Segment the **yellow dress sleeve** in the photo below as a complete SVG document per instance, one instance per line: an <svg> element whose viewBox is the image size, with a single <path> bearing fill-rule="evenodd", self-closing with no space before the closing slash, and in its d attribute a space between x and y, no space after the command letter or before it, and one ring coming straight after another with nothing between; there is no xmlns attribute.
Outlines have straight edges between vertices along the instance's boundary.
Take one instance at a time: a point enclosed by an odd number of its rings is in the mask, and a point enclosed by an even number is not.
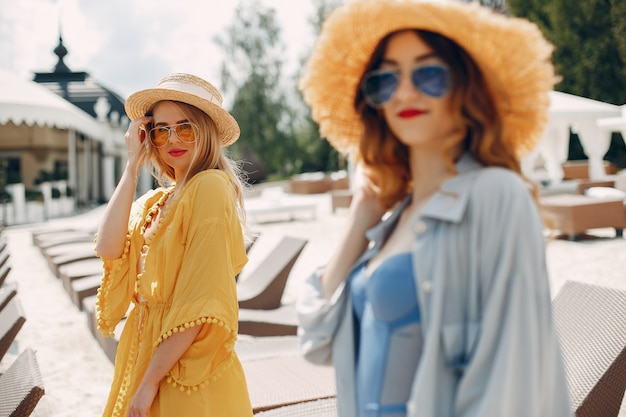
<svg viewBox="0 0 626 417"><path fill-rule="evenodd" d="M219 175L214 172L203 174L188 185L188 189L176 209L177 215L181 215L183 255L177 271L167 271L165 276L176 275L176 284L173 290L170 309L163 319L161 336L155 341L157 346L165 339L175 333L197 325L204 325L191 347L185 352L168 376L168 381L185 389L194 389L220 377L222 372L230 366L234 357L233 349L238 330L238 304L235 278L247 261L242 229L236 212L233 193L225 175L218 171Z"/></svg>
<svg viewBox="0 0 626 417"><path fill-rule="evenodd" d="M137 273L137 264L143 241L141 230L148 208L157 201L164 189L150 191L135 202L132 207L129 219L129 225L123 252L120 258L112 260L101 258L103 262L103 276L97 294L96 307L97 327L105 337L113 337L115 328L122 318L126 315L135 291L135 284Z"/></svg>

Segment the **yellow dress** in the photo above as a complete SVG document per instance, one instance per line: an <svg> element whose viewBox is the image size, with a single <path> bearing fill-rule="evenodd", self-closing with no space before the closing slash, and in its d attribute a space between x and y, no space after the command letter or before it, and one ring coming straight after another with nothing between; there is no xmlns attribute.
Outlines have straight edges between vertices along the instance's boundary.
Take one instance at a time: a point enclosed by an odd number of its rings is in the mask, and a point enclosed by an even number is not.
<svg viewBox="0 0 626 417"><path fill-rule="evenodd" d="M179 195L162 214L156 230L148 241L144 241L142 227L150 222L171 191L161 188L149 192L133 204L125 249L119 260L103 260L104 274L97 298L98 326L105 336L112 336L116 326L124 316L128 316L118 344L113 382L103 416L126 416L128 407L159 344L174 333L199 325L203 326L192 344L162 381L150 411L150 417L187 416L251 416L252 412L244 372L234 350L238 327L238 307L235 278L247 261L242 232L235 206L234 193L226 174L218 170L208 170L195 175L184 187ZM137 264L141 261L144 266L143 272L138 274Z"/></svg>

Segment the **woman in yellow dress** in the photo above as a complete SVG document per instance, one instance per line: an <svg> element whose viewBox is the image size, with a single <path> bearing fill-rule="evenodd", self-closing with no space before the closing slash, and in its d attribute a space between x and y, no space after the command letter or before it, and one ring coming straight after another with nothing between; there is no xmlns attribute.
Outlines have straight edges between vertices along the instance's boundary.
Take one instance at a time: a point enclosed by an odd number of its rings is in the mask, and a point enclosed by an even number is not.
<svg viewBox="0 0 626 417"><path fill-rule="evenodd" d="M239 127L234 118L221 107L222 97L218 90L205 80L186 74L170 74L162 79L157 87L133 93L124 104L131 122L125 136L128 159L123 175L107 207L96 238L96 251L103 261L104 273L97 300L98 328L110 337L122 318L127 317L117 350L114 378L103 416L251 416L252 412L244 373L234 349L238 328L238 306L235 278L247 261L244 243L245 212L243 207L242 184L237 165L225 156L224 148L239 139ZM133 202L137 179L144 162L149 166L160 186Z"/></svg>

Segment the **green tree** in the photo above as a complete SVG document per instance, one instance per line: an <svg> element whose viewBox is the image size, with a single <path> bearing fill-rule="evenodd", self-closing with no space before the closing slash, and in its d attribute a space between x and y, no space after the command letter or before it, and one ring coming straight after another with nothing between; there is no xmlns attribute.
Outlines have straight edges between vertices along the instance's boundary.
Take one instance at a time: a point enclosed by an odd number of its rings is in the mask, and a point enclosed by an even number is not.
<svg viewBox="0 0 626 417"><path fill-rule="evenodd" d="M283 90L280 83L283 62L281 56L285 47L280 40L281 30L277 23L275 10L264 6L256 0L243 0L238 6L235 12L235 19L227 28L225 36L215 38L216 43L223 49L225 56L221 71L221 81L224 92L234 97L231 112L241 127L241 139L232 147L237 156L249 155L253 158L258 156L263 165L262 170L271 173L290 173L293 169L289 158L291 146L287 133L288 117ZM262 181L264 175L259 178L256 172L250 172L250 176ZM255 166L251 171L257 171L261 167ZM248 168L244 163L244 170Z"/></svg>
<svg viewBox="0 0 626 417"><path fill-rule="evenodd" d="M622 0L611 0L611 24L616 50L618 51L622 64L622 79L626 81L626 1Z"/></svg>
<svg viewBox="0 0 626 417"><path fill-rule="evenodd" d="M546 37L552 32L552 27L548 10L549 0L507 0L509 10L512 15L525 18L535 23L542 31Z"/></svg>
<svg viewBox="0 0 626 417"><path fill-rule="evenodd" d="M336 151L327 141L320 138L319 127L312 119L310 111L304 102L301 92L297 88L297 82L303 71L309 51L301 60L300 70L295 75L294 84L296 88L296 101L292 107L293 135L296 142L299 156L297 163L301 172L326 171L334 171L347 168L345 158ZM316 38L319 34L324 20L331 11L340 4L342 0L313 0L314 14L307 19Z"/></svg>
<svg viewBox="0 0 626 417"><path fill-rule="evenodd" d="M509 7L514 15L527 18L538 24L546 37L555 45L554 60L556 69L563 79L556 87L557 90L619 105L626 103L626 22L626 6L624 0L579 0L574 7L569 0L509 0Z"/></svg>
<svg viewBox="0 0 626 417"><path fill-rule="evenodd" d="M553 60L557 71L564 79L554 88L561 91L619 105L626 104L626 0L578 0L574 6L566 0L508 0L509 7L513 15L526 18L536 23L545 35L555 46ZM613 133L611 142L611 146L604 158L622 168L626 167L626 150L622 136L618 133ZM571 159L582 159L586 158L576 136L571 134L569 154Z"/></svg>
<svg viewBox="0 0 626 417"><path fill-rule="evenodd" d="M558 65L557 69L563 76L563 81L557 88L571 93L615 104L626 103L626 81L622 77L624 62L618 54L614 32L611 27L611 2L607 0L583 1L579 2L577 7L573 7L565 0L553 0L551 13L553 17L554 27L552 38L557 47L555 51L555 60Z"/></svg>

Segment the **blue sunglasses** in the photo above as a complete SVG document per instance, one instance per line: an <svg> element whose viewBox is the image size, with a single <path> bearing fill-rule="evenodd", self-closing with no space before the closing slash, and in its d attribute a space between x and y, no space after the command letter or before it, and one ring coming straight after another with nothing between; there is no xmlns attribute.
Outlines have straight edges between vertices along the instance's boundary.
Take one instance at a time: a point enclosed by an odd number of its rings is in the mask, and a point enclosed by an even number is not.
<svg viewBox="0 0 626 417"><path fill-rule="evenodd" d="M378 108L382 106L390 100L398 88L400 80L400 73L398 69L386 70L375 70L366 74L361 85L361 89L365 100L371 107ZM450 89L451 83L450 71L446 66L439 64L432 64L428 65L416 67L411 71L411 80L415 88L424 94L436 98L440 98L446 95Z"/></svg>

